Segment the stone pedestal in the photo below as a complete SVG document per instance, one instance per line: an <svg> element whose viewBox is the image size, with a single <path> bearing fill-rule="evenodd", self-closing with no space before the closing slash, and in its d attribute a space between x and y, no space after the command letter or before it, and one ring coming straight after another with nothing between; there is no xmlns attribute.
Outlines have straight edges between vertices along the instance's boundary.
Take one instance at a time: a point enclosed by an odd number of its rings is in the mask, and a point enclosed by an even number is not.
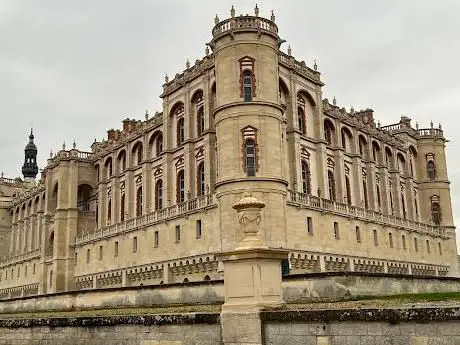
<svg viewBox="0 0 460 345"><path fill-rule="evenodd" d="M262 345L263 336L262 335L263 329L260 318L260 309L280 307L283 303L281 261L289 256L286 250L271 249L266 246L264 239L263 232L260 228L261 218L261 210L266 206L263 202L249 195L245 195L240 201L232 206L237 212L239 230L241 237L238 245L235 250L219 253L218 258L224 265L225 302L222 308L221 317L223 344L240 344Z"/></svg>

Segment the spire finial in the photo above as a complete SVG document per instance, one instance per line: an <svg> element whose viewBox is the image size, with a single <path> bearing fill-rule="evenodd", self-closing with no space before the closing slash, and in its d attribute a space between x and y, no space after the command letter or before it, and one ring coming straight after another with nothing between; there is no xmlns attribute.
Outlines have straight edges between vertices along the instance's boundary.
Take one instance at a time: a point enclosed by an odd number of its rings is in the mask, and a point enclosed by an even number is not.
<svg viewBox="0 0 460 345"><path fill-rule="evenodd" d="M316 59L314 59L314 69L316 72L318 67Z"/></svg>
<svg viewBox="0 0 460 345"><path fill-rule="evenodd" d="M165 74L165 82L168 83L169 82L169 78L167 74Z"/></svg>
<svg viewBox="0 0 460 345"><path fill-rule="evenodd" d="M439 123L439 124L439 128L441 131L442 127L441 123Z"/></svg>
<svg viewBox="0 0 460 345"><path fill-rule="evenodd" d="M76 143L75 138L72 145L73 149L76 149Z"/></svg>
<svg viewBox="0 0 460 345"><path fill-rule="evenodd" d="M259 15L259 9L257 4L256 3L254 10L255 16L258 17Z"/></svg>
<svg viewBox="0 0 460 345"><path fill-rule="evenodd" d="M334 95L333 100L333 104L335 107L337 103L336 98Z"/></svg>
<svg viewBox="0 0 460 345"><path fill-rule="evenodd" d="M433 128L433 121L431 121L430 124L431 128Z"/></svg>
<svg viewBox="0 0 460 345"><path fill-rule="evenodd" d="M419 129L419 125L417 121L415 125L415 126L417 130Z"/></svg>
<svg viewBox="0 0 460 345"><path fill-rule="evenodd" d="M50 154L49 158L52 159L53 157L53 152L54 151L50 150Z"/></svg>
<svg viewBox="0 0 460 345"><path fill-rule="evenodd" d="M235 9L233 5L232 6L230 12L231 13L231 17L234 18L235 16Z"/></svg>
<svg viewBox="0 0 460 345"><path fill-rule="evenodd" d="M271 18L270 18L272 22L275 22L275 17L273 9L271 12Z"/></svg>
<svg viewBox="0 0 460 345"><path fill-rule="evenodd" d="M67 143L63 142L62 149L65 150L66 148L66 144Z"/></svg>
<svg viewBox="0 0 460 345"><path fill-rule="evenodd" d="M288 55L291 56L292 50L291 51L291 47L289 44L288 49Z"/></svg>
<svg viewBox="0 0 460 345"><path fill-rule="evenodd" d="M206 45L205 50L205 55L208 56L209 54L209 47L210 46Z"/></svg>
<svg viewBox="0 0 460 345"><path fill-rule="evenodd" d="M380 129L381 128L381 124L379 120L377 123L377 127Z"/></svg>
<svg viewBox="0 0 460 345"><path fill-rule="evenodd" d="M214 21L216 25L219 23L219 18L217 14L216 15Z"/></svg>
<svg viewBox="0 0 460 345"><path fill-rule="evenodd" d="M354 113L354 109L353 106L351 106L350 111L350 113Z"/></svg>
<svg viewBox="0 0 460 345"><path fill-rule="evenodd" d="M145 120L147 121L149 118L148 108L147 110L146 108L145 115Z"/></svg>
<svg viewBox="0 0 460 345"><path fill-rule="evenodd" d="M190 63L188 58L186 61L186 68L189 69L190 67Z"/></svg>

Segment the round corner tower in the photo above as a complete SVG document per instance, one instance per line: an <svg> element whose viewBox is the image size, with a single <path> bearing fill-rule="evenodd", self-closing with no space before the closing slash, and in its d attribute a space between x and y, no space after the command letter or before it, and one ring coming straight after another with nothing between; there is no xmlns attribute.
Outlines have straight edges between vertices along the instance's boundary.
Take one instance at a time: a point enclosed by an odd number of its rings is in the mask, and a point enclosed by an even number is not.
<svg viewBox="0 0 460 345"><path fill-rule="evenodd" d="M210 45L213 49L215 61L216 91L216 106L214 112L217 140L217 179L215 188L220 208L220 221L222 250L232 249L241 238L235 223L236 215L231 206L241 198L244 192L249 192L267 205L263 213L261 221L262 237L266 245L272 247L283 247L285 243L285 201L287 184L284 160L285 150L283 128L283 109L280 104L278 60L280 39L273 15L270 19L259 17L256 10L256 16L238 16L219 22L218 17L212 32L213 38Z"/></svg>

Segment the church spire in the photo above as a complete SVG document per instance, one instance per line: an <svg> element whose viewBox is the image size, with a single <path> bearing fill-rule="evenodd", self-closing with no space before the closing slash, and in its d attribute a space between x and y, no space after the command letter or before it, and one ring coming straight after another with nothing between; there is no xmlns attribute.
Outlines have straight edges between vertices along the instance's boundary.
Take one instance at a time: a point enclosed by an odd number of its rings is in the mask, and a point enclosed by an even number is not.
<svg viewBox="0 0 460 345"><path fill-rule="evenodd" d="M24 163L22 167L22 171L23 175L26 180L31 179L35 179L38 173L37 156L37 148L34 142L33 128L31 131L29 137L29 141L24 150L25 156Z"/></svg>

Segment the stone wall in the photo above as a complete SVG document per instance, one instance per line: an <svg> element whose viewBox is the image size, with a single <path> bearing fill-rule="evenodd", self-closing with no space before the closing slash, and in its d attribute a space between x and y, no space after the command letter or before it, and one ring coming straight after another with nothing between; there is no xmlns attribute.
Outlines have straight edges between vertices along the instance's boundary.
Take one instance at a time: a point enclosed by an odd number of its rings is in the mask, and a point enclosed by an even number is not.
<svg viewBox="0 0 460 345"><path fill-rule="evenodd" d="M60 345L65 343L71 345L182 345L213 345L219 343L221 336L219 320L219 314L202 314L164 315L87 318L67 318L20 320L0 320L0 344L31 345Z"/></svg>
<svg viewBox="0 0 460 345"><path fill-rule="evenodd" d="M460 344L460 308L424 308L402 309L361 309L308 311L266 312L261 314L264 321L264 345L293 345L297 344L308 345L378 345L382 344L403 345L439 345L444 344L455 345Z"/></svg>
<svg viewBox="0 0 460 345"><path fill-rule="evenodd" d="M119 308L163 306L209 304L218 304L223 303L224 297L224 286L222 281L208 281L210 282L190 283L185 285L181 284L173 284L162 286L129 287L120 289L104 289L84 291L79 291L68 293L60 293L47 295L13 299L0 302L0 314L5 313L13 313L51 311L64 311Z"/></svg>
<svg viewBox="0 0 460 345"><path fill-rule="evenodd" d="M367 273L359 272L331 272L329 273L320 273L312 274L287 276L283 277L283 296L286 303L301 303L326 300L341 300L352 297L372 295L375 296L439 292L460 292L460 278L446 277L431 277L404 275Z"/></svg>

